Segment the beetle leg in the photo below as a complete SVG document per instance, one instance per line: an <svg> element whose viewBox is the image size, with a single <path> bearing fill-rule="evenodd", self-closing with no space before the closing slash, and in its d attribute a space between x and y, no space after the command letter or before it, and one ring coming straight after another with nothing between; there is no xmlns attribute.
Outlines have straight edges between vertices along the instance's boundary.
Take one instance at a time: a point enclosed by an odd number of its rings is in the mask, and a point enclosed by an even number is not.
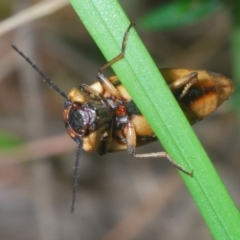
<svg viewBox="0 0 240 240"><path fill-rule="evenodd" d="M92 88L88 85L86 84L81 84L79 87L80 90L84 93L86 98L90 98L89 97L92 99L100 101L102 99L99 94L98 92L97 92Z"/></svg>
<svg viewBox="0 0 240 240"><path fill-rule="evenodd" d="M167 158L174 167L175 167L186 174L190 176L193 176L193 172L192 171L190 172L186 170L180 165L175 162L169 155L168 153L164 152L149 153L137 154L136 151L136 135L135 130L133 125L130 121L124 129L124 133L126 140L127 145L127 149L128 153L137 158Z"/></svg>
<svg viewBox="0 0 240 240"><path fill-rule="evenodd" d="M130 120L124 129L123 133L124 133L126 139L127 149L128 153L132 155L136 154L135 153L136 147L136 133L133 125Z"/></svg>
<svg viewBox="0 0 240 240"><path fill-rule="evenodd" d="M193 175L193 171L190 172L185 169L180 165L175 162L169 155L167 152L162 152L150 153L136 154L135 151L132 155L137 158L166 158L170 161L171 164L179 170L192 177Z"/></svg>
<svg viewBox="0 0 240 240"><path fill-rule="evenodd" d="M117 89L115 87L102 73L98 73L98 77L97 75L98 80L102 86L105 90L105 91L109 92L112 96L114 96L118 98L122 97L121 96Z"/></svg>
<svg viewBox="0 0 240 240"><path fill-rule="evenodd" d="M135 24L132 22L131 22L125 33L123 38L122 45L121 53L119 54L110 61L108 62L99 69L98 72L97 76L98 80L105 90L109 92L112 95L116 97L119 97L120 95L119 93L113 84L104 76L103 71L111 66L115 63L121 60L124 56L126 48L128 38L130 31L131 27Z"/></svg>
<svg viewBox="0 0 240 240"><path fill-rule="evenodd" d="M182 98L186 95L188 91L194 83L195 84L198 80L198 74L197 72L193 72L189 74L178 79L172 83L171 82L170 86L169 86L172 91L178 90L179 88L184 87L184 88L179 98L181 99Z"/></svg>

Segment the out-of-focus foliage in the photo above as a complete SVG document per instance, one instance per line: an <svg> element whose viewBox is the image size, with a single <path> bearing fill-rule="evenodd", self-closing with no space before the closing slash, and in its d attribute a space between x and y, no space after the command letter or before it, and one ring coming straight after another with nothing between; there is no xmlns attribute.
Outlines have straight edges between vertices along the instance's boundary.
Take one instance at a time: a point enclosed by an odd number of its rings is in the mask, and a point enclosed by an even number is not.
<svg viewBox="0 0 240 240"><path fill-rule="evenodd" d="M217 1L191 1L172 1L164 5L161 5L155 9L150 12L141 19L140 23L143 28L150 30L169 30L174 28L178 28L184 26L189 25L201 20L216 11L222 6L221 2Z"/></svg>
<svg viewBox="0 0 240 240"><path fill-rule="evenodd" d="M14 147L20 144L21 143L20 139L15 136L10 134L10 133L2 131L1 129L0 132L0 150L8 149L12 147Z"/></svg>

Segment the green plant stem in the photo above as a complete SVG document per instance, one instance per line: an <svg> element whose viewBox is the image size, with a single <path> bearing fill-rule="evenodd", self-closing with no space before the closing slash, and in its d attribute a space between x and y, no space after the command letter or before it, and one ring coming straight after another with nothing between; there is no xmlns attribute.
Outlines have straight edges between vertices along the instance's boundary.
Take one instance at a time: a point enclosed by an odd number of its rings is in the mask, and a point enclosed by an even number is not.
<svg viewBox="0 0 240 240"><path fill-rule="evenodd" d="M189 171L194 170L194 175L192 178L184 174L180 173L209 228L215 239L240 239L240 217L238 211L207 156L196 137L179 107L161 76L157 68L138 37L134 29L132 29L129 38L125 58L113 66L114 70L155 132L164 147L176 162L185 167ZM70 2L93 38L107 59L109 60L119 54L123 35L130 22L116 0L71 0Z"/></svg>

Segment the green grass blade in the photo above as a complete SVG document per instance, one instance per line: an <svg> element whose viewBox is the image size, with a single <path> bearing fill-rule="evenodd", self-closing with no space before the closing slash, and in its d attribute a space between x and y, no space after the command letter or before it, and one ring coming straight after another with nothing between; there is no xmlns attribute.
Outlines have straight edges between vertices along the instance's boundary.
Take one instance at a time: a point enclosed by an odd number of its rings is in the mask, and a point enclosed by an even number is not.
<svg viewBox="0 0 240 240"><path fill-rule="evenodd" d="M139 39L134 29L132 29L130 34L125 58L112 67L150 124L166 150L177 162L189 170L194 170L194 177L192 178L184 174L180 173L198 207L210 230L215 239L221 240L232 239L240 239L240 216L238 211L207 156L172 95L151 58ZM123 34L130 22L116 0L106 0L102 1L98 0L70 0L73 7L105 56L109 60L117 55L120 51Z"/></svg>

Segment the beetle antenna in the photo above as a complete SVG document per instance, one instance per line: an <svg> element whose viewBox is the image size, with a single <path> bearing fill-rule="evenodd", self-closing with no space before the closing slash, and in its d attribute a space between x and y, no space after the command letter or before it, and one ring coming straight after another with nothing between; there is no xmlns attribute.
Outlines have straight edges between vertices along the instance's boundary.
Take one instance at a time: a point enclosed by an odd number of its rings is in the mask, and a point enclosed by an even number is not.
<svg viewBox="0 0 240 240"><path fill-rule="evenodd" d="M35 69L47 84L50 85L50 89L51 88L66 99L68 99L68 98L65 92L64 92L52 81L44 74L42 70L41 70L25 55L24 54L24 53L19 50L16 46L12 45L12 48L22 57Z"/></svg>
<svg viewBox="0 0 240 240"><path fill-rule="evenodd" d="M80 164L79 165L82 146L82 142L81 142L79 143L78 144L78 148L77 152L76 159L74 167L73 182L72 198L71 205L71 213L75 212L74 211L75 204L77 193L78 183Z"/></svg>

